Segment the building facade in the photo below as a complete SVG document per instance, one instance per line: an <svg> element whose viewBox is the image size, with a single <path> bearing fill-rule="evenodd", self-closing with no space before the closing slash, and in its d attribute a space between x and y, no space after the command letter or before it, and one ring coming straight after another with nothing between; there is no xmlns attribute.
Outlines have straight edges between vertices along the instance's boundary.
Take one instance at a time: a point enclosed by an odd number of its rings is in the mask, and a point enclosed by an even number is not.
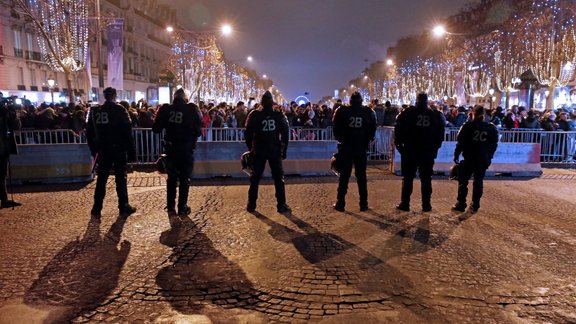
<svg viewBox="0 0 576 324"><path fill-rule="evenodd" d="M103 24L112 19L122 19L124 23L123 38L123 89L119 89L119 99L134 101L143 99L154 105L158 99L158 85L160 72L166 67L171 48L171 35L166 32L166 26L177 24L175 11L168 6L159 4L157 0L100 0L100 8ZM13 8L0 8L0 91L6 96L14 95L28 99L34 103L49 102L64 102L68 100L65 75L52 71L42 59L38 42L38 35L29 20ZM97 34L95 19L89 18L91 22L89 41L89 64L87 69L74 73L72 84L76 98L85 101L102 101L102 91L99 87L97 37L102 37L102 55L104 88L107 86L107 57L106 53L107 39L106 27ZM48 80L55 80L54 85L50 87Z"/></svg>

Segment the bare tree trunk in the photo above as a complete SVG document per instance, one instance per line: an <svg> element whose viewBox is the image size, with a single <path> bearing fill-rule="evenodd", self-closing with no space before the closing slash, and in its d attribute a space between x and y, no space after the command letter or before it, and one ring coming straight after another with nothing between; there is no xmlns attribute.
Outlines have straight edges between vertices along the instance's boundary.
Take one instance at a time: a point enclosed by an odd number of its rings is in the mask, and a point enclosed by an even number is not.
<svg viewBox="0 0 576 324"><path fill-rule="evenodd" d="M554 96L555 90L557 83L557 79L554 79L548 88L549 94L547 98L545 99L547 100L546 104L546 108L549 109L554 109Z"/></svg>
<svg viewBox="0 0 576 324"><path fill-rule="evenodd" d="M506 104L506 109L509 109L510 107L510 99L511 93L509 87L507 87L506 92L506 101L505 106Z"/></svg>
<svg viewBox="0 0 576 324"><path fill-rule="evenodd" d="M64 72L66 80L68 91L69 104L70 103L74 103L75 101L74 91L72 81L72 76L71 72L66 69L64 69Z"/></svg>

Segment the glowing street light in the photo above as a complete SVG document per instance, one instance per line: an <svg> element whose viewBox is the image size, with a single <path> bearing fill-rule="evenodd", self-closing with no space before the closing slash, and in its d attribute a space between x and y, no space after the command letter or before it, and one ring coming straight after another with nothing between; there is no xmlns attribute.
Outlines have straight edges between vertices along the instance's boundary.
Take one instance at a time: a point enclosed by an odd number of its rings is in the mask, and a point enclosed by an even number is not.
<svg viewBox="0 0 576 324"><path fill-rule="evenodd" d="M267 75L265 73L262 77L265 79L267 79Z"/></svg>
<svg viewBox="0 0 576 324"><path fill-rule="evenodd" d="M229 36L233 31L232 26L228 24L223 24L221 28L221 33L225 36Z"/></svg>
<svg viewBox="0 0 576 324"><path fill-rule="evenodd" d="M172 26L168 26L167 28L166 26L166 31L170 33L174 32L174 28Z"/></svg>
<svg viewBox="0 0 576 324"><path fill-rule="evenodd" d="M364 80L367 80L368 78L368 76L366 74L364 77Z"/></svg>
<svg viewBox="0 0 576 324"><path fill-rule="evenodd" d="M437 37L442 37L447 34L447 32L444 26L440 25L438 25L432 30L433 34Z"/></svg>
<svg viewBox="0 0 576 324"><path fill-rule="evenodd" d="M248 62L252 62L253 61L253 57L252 56L248 56L247 59Z"/></svg>
<svg viewBox="0 0 576 324"><path fill-rule="evenodd" d="M389 67L390 66L394 65L394 61L391 59L387 59L386 63Z"/></svg>

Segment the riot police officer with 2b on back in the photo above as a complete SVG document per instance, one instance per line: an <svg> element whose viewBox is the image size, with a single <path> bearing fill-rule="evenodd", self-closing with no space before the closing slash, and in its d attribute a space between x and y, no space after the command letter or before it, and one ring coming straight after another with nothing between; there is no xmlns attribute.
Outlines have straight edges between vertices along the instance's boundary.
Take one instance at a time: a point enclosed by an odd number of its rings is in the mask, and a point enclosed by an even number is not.
<svg viewBox="0 0 576 324"><path fill-rule="evenodd" d="M168 213L176 213L175 205L177 186L179 181L178 214L184 216L190 214L191 210L187 205L190 183L190 178L193 170L194 160L194 151L196 147L197 139L202 133L202 116L198 106L192 103L187 103L188 100L183 89L178 89L174 94L173 105L162 106L157 113L152 128L155 133L161 133L165 128L166 132L164 138L165 151L168 159L167 168L167 209Z"/></svg>
<svg viewBox="0 0 576 324"><path fill-rule="evenodd" d="M462 125L458 133L456 146L454 154L454 163L459 164L458 171L458 188L457 203L451 208L455 211L464 212L467 206L468 183L472 175L474 175L472 199L471 212L476 213L480 207L480 202L483 192L483 181L486 171L490 165L498 145L498 132L496 126L490 123L485 122L485 109L481 106L477 106L473 109L472 116L472 121L467 122ZM459 161L460 153L464 156L464 161Z"/></svg>
<svg viewBox="0 0 576 324"><path fill-rule="evenodd" d="M118 204L120 215L125 216L132 214L137 210L129 204L127 186L127 162L135 160L135 150L129 113L122 105L116 103L117 95L116 89L108 87L104 91L105 103L98 107L93 107L90 111L87 126L87 136L89 147L97 163L97 181L94 196L94 204L90 214L96 218L100 218L106 191L106 185L112 166L114 171Z"/></svg>
<svg viewBox="0 0 576 324"><path fill-rule="evenodd" d="M405 211L410 211L410 199L413 189L413 182L418 170L421 184L422 210L425 212L431 211L432 180L433 168L437 153L442 144L444 137L444 124L441 118L440 112L429 108L427 94L423 93L418 93L415 106L411 106L402 111L397 118L395 128L395 145L401 156L402 187L401 196L401 202L395 207L400 210Z"/></svg>
<svg viewBox="0 0 576 324"><path fill-rule="evenodd" d="M374 138L376 130L376 115L372 109L362 105L363 99L359 92L354 92L350 98L350 107L342 106L336 109L333 118L333 131L338 143L338 150L336 158L337 167L340 173L338 189L337 190L337 200L333 207L338 211L345 211L345 197L347 192L350 175L354 166L358 187L360 201L359 202L360 210L364 211L368 210L368 196L366 170L367 164L367 152L370 143Z"/></svg>
<svg viewBox="0 0 576 324"><path fill-rule="evenodd" d="M277 204L277 210L280 214L291 210L286 203L285 187L284 182L282 160L286 158L289 137L289 129L287 119L283 112L273 111L273 96L268 90L262 97L261 104L263 110L252 110L249 114L246 122L245 141L248 148L253 156L253 171L250 177L250 186L248 194L248 201L246 209L249 212L254 212L256 208L256 203L258 196L258 191L259 183L267 161L269 163L275 187Z"/></svg>

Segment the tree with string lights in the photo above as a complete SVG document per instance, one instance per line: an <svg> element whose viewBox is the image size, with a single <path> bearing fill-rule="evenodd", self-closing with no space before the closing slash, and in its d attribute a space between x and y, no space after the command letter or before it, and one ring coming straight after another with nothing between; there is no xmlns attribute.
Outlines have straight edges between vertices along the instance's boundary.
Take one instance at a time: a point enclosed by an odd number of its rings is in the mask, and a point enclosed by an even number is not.
<svg viewBox="0 0 576 324"><path fill-rule="evenodd" d="M11 0L12 7L19 13L25 16L34 26L37 32L42 56L52 71L64 73L67 83L69 102L75 101L72 83L72 74L84 69L87 57L88 47L88 16L89 12L88 1L84 0Z"/></svg>
<svg viewBox="0 0 576 324"><path fill-rule="evenodd" d="M530 68L540 84L548 87L552 95L556 87L567 85L573 79L576 65L576 10L573 0L539 0L534 2L527 12L519 14L514 21L518 29L518 36L524 40L517 49L520 55L526 58L526 64ZM554 95L548 97L547 107L553 107Z"/></svg>
<svg viewBox="0 0 576 324"><path fill-rule="evenodd" d="M497 47L494 53L494 82L499 91L506 95L506 108L510 108L510 100L511 92L514 91L520 82L520 76L528 69L525 56L521 55L521 51L516 50L521 46L520 42L525 41L519 37L519 32L514 29L509 30L500 30L492 34L496 38Z"/></svg>
<svg viewBox="0 0 576 324"><path fill-rule="evenodd" d="M494 64L493 63L493 58L497 47L497 43L491 34L486 34L464 40L464 55L463 59L465 68L464 73L464 90L466 95L470 97L477 98L484 97L488 94L492 84Z"/></svg>

